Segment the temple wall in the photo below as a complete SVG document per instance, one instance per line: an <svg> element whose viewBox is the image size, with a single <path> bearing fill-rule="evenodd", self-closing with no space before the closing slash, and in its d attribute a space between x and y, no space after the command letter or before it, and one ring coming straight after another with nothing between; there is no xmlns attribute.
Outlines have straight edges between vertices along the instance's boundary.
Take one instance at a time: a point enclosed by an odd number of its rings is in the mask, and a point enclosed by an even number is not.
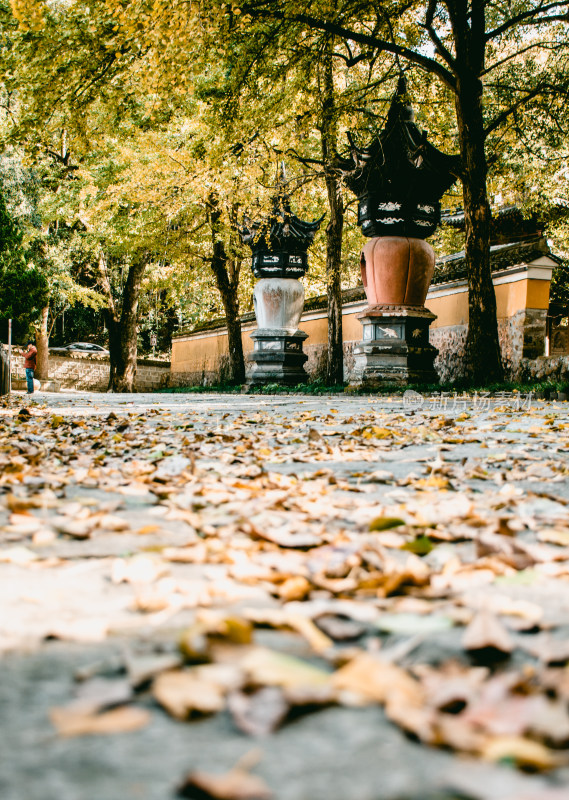
<svg viewBox="0 0 569 800"><path fill-rule="evenodd" d="M551 356L556 356L569 355L569 326L565 325L555 325L551 327L550 338L550 345L549 352Z"/></svg>
<svg viewBox="0 0 569 800"><path fill-rule="evenodd" d="M521 265L494 274L499 337L507 378L516 379L521 377L522 359L533 359L546 354L546 323L552 267L551 260L544 257L529 265ZM465 347L468 328L468 287L465 280L431 287L425 305L438 316L431 327L430 342L439 349L439 355L435 361L435 367L442 383L463 377L465 368Z"/></svg>
<svg viewBox="0 0 569 800"><path fill-rule="evenodd" d="M49 354L49 380L43 384L51 386L52 390L67 389L86 391L105 392L108 386L110 373L110 362L108 356L86 353L72 353L68 354ZM137 370L135 383L137 391L148 392L163 388L168 385L170 377L170 362L141 359L137 363ZM12 354L12 384L14 389L22 389L26 387L25 379L24 360L21 350L14 348Z"/></svg>
<svg viewBox="0 0 569 800"><path fill-rule="evenodd" d="M523 359L535 359L545 353L546 321L553 261L545 256L529 264L523 264L495 273L493 277L496 295L499 334L504 362L508 377L520 378ZM464 372L464 351L468 327L468 288L466 280L459 280L430 287L425 306L438 316L431 327L430 340L440 351L434 365L442 382L458 379ZM227 363L227 337L224 327L177 336L173 341L171 382L175 385L212 384L222 381L224 368ZM325 307L303 312L300 328L308 334L303 350L308 356L306 369L311 379L323 376L327 344L327 320ZM361 340L362 328L357 316L367 306L365 301L347 302L343 308L343 332L346 378L348 378L353 362L353 347ZM253 344L249 334L257 327L255 322L248 320L243 324L242 335L245 355L251 351Z"/></svg>

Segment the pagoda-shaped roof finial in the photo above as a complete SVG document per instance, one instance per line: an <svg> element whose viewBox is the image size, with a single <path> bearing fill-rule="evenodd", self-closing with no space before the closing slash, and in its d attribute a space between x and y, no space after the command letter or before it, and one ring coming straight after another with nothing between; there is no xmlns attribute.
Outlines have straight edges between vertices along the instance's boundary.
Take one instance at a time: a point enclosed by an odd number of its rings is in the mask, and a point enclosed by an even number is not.
<svg viewBox="0 0 569 800"><path fill-rule="evenodd" d="M245 216L240 232L242 241L250 247L252 252L252 269L256 278L280 277L296 279L303 276L308 269L307 250L311 245L325 215L311 222L303 221L291 211L290 198L284 191L287 179L284 161L277 167L277 191L274 195L272 209L268 218L264 222L252 221Z"/></svg>
<svg viewBox="0 0 569 800"><path fill-rule="evenodd" d="M340 159L338 166L349 189L355 193L359 200L358 221L364 234L369 237L400 235L423 239L432 234L440 221L440 199L455 181L459 174L459 157L444 154L427 141L427 134L418 128L408 94L406 76L401 73L388 113L385 126L367 148L358 148L350 136L350 158Z"/></svg>

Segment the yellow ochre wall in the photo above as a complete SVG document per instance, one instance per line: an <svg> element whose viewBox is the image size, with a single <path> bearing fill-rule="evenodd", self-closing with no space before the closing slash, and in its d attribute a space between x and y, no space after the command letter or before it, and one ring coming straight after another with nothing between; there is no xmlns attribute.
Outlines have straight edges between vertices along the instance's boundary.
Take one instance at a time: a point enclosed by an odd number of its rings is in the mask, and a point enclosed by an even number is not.
<svg viewBox="0 0 569 800"><path fill-rule="evenodd" d="M547 309L549 305L549 281L533 279L529 279L522 274L519 280L512 282L495 285L497 315L498 319L511 317L519 311L527 308L540 309ZM435 286L433 292L434 296L427 296L426 306L437 316L431 327L436 328L468 324L468 289L465 285L462 291L437 297Z"/></svg>
<svg viewBox="0 0 569 800"><path fill-rule="evenodd" d="M173 339L171 369L173 373L193 373L217 369L221 358L228 353L227 336L223 328L217 331L192 334ZM495 285L498 318L508 318L525 308L548 309L550 281L527 278L527 272L521 272L518 280ZM433 286L425 304L437 317L431 328L466 325L468 321L468 286L455 287L455 293L436 296L441 287ZM305 346L325 345L327 341L327 319L323 311L321 318L311 319L313 312L307 312L308 319L302 319L301 329L309 335ZM343 318L343 337L345 342L360 341L362 328L357 316L366 304L344 307ZM257 326L248 323L242 333L243 348L245 353L252 351L254 345L249 335Z"/></svg>

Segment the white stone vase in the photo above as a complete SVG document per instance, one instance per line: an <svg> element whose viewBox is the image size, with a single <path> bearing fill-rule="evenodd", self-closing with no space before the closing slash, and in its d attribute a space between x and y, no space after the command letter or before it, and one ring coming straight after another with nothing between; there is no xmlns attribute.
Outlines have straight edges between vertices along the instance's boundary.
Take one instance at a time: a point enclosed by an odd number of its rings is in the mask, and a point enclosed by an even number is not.
<svg viewBox="0 0 569 800"><path fill-rule="evenodd" d="M303 285L298 280L283 278L263 278L258 281L254 289L254 306L258 327L262 329L282 330L288 333L294 333L298 328L303 310L305 294Z"/></svg>

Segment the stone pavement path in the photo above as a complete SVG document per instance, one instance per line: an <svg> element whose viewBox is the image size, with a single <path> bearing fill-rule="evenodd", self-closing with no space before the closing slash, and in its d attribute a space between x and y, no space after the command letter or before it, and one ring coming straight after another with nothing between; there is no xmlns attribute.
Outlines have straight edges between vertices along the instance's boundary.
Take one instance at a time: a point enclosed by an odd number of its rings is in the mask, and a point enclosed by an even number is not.
<svg viewBox="0 0 569 800"><path fill-rule="evenodd" d="M78 394L38 395L31 404L17 394L0 405L0 716L4 733L0 754L1 800L168 800L191 770L226 774L243 757L276 800L390 800L444 798L555 800L567 796L569 728L569 512L568 405L516 399L455 399L164 394L126 396ZM216 795L187 786L186 797L245 798L238 773L238 786Z"/></svg>

